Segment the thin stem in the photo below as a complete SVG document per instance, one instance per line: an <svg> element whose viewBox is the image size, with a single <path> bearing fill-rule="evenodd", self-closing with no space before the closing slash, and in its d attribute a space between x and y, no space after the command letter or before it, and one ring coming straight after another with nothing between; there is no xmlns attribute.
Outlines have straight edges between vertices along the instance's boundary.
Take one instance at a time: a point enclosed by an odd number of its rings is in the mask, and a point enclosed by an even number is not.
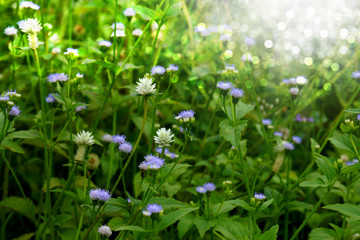
<svg viewBox="0 0 360 240"><path fill-rule="evenodd" d="M321 198L314 207L313 207L311 212L306 218L301 225L296 231L293 236L292 236L290 240L294 240L297 236L302 230L305 226L309 220L315 212L316 211L317 211L321 204L331 191L335 182L335 179L328 188L327 191Z"/></svg>
<svg viewBox="0 0 360 240"><path fill-rule="evenodd" d="M68 5L68 34L69 42L69 46L72 47L72 1L74 0L69 0Z"/></svg>

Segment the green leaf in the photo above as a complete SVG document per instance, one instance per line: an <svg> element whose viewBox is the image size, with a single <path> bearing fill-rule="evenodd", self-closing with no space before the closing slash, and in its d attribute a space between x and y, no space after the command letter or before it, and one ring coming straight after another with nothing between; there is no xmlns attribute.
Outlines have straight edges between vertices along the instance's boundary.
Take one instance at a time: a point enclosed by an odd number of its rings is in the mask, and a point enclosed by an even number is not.
<svg viewBox="0 0 360 240"><path fill-rule="evenodd" d="M356 114L360 114L360 109L348 109L344 111L347 112Z"/></svg>
<svg viewBox="0 0 360 240"><path fill-rule="evenodd" d="M356 155L356 154L353 148L349 135L345 134L337 136L336 136L329 138L330 142L337 148L341 150L347 151L348 152L354 155Z"/></svg>
<svg viewBox="0 0 360 240"><path fill-rule="evenodd" d="M336 240L337 238L337 236L336 231L330 229L324 228L316 228L311 232L309 236L309 240Z"/></svg>
<svg viewBox="0 0 360 240"><path fill-rule="evenodd" d="M32 239L35 235L35 233L27 233L25 234L24 234L17 238L13 239L14 240L28 240Z"/></svg>
<svg viewBox="0 0 360 240"><path fill-rule="evenodd" d="M360 170L360 164L358 163L353 165L347 166L343 166L345 167L341 168L341 174L347 175L345 174L347 174L356 172Z"/></svg>
<svg viewBox="0 0 360 240"><path fill-rule="evenodd" d="M149 118L147 118L145 123L145 127L143 132L145 136L149 139L150 139L151 131L151 119ZM139 130L141 129L143 118L139 116L135 115L133 115L132 118L131 118L134 123Z"/></svg>
<svg viewBox="0 0 360 240"><path fill-rule="evenodd" d="M178 183L172 184L167 183L169 182L165 182L162 187L165 189L169 197L172 197L180 191L182 186L180 186L182 185Z"/></svg>
<svg viewBox="0 0 360 240"><path fill-rule="evenodd" d="M213 211L215 216L218 216L225 213L230 211L236 207L238 206L236 205L231 203L225 202L223 204L219 203L215 205L212 207L212 211Z"/></svg>
<svg viewBox="0 0 360 240"><path fill-rule="evenodd" d="M16 212L28 218L30 221L35 222L35 216L34 218L35 211L35 207L33 203L30 199L26 199L18 197L10 197L3 200L0 203L0 208L6 208Z"/></svg>
<svg viewBox="0 0 360 240"><path fill-rule="evenodd" d="M239 199L235 199L237 200L230 200L225 202L228 203L233 204L242 208L249 211L253 211L256 209L253 207L251 207L248 203L243 200Z"/></svg>
<svg viewBox="0 0 360 240"><path fill-rule="evenodd" d="M177 226L179 238L182 239L187 232L191 229L194 224L193 225L193 221L195 217L191 214L187 214L186 216L182 217L179 221L179 222Z"/></svg>
<svg viewBox="0 0 360 240"><path fill-rule="evenodd" d="M139 6L134 6L132 7L136 12L136 13L140 15L144 20L151 20L155 18L155 11L151 9L145 7Z"/></svg>
<svg viewBox="0 0 360 240"><path fill-rule="evenodd" d="M122 67L124 68L122 68L122 72L126 70L137 69L143 68L145 66L136 66L130 63L127 63L123 66L123 65L123 62L118 62L118 66L121 67L124 66Z"/></svg>
<svg viewBox="0 0 360 240"><path fill-rule="evenodd" d="M182 3L183 2L178 2L176 3L175 3L168 8L166 12L165 17L169 17L168 18L174 17L181 13Z"/></svg>
<svg viewBox="0 0 360 240"><path fill-rule="evenodd" d="M2 140L1 146L10 150L13 152L20 153L20 154L24 154L24 151L23 150L17 143L10 141L6 138Z"/></svg>
<svg viewBox="0 0 360 240"><path fill-rule="evenodd" d="M317 152L319 150L320 146L312 137L310 140L311 144L311 148L312 152Z"/></svg>
<svg viewBox="0 0 360 240"><path fill-rule="evenodd" d="M334 168L334 164L327 158L326 157L321 155L318 153L313 153L313 155L317 164L319 168L325 175L329 182L331 182L334 178L336 176L336 172Z"/></svg>
<svg viewBox="0 0 360 240"><path fill-rule="evenodd" d="M300 186L303 187L314 187L312 188L321 187L326 187L330 184L329 183L326 178L325 176L319 176L318 178L300 183Z"/></svg>
<svg viewBox="0 0 360 240"><path fill-rule="evenodd" d="M180 219L191 212L198 209L198 207L194 207L192 208L187 208L179 209L166 215L161 218L160 226L160 230L162 230L173 224Z"/></svg>
<svg viewBox="0 0 360 240"><path fill-rule="evenodd" d="M39 131L35 130L29 130L25 131L16 131L9 134L7 136L8 139L17 138L24 139L41 138Z"/></svg>
<svg viewBox="0 0 360 240"><path fill-rule="evenodd" d="M240 120L243 117L248 113L254 109L254 105L246 104L241 101L239 101L235 106L236 116L236 120ZM227 105L226 108L227 112L229 115L230 120L232 121L233 119L231 105Z"/></svg>
<svg viewBox="0 0 360 240"><path fill-rule="evenodd" d="M216 221L214 220L208 220L204 217L199 217L194 220L194 224L195 224L199 232L201 238L203 238L206 232L210 230L210 229L216 225Z"/></svg>
<svg viewBox="0 0 360 240"><path fill-rule="evenodd" d="M279 229L279 225L275 225L273 226L267 231L263 234L258 234L255 236L255 240L276 240L277 238L277 234Z"/></svg>
<svg viewBox="0 0 360 240"><path fill-rule="evenodd" d="M247 121L242 120L237 122L235 126L235 128L230 120L224 120L219 124L220 132L220 136L221 136L226 140L228 141L236 148L240 142L242 130L243 131L247 125Z"/></svg>
<svg viewBox="0 0 360 240"><path fill-rule="evenodd" d="M261 212L262 211L272 204L273 200L274 199L270 199L270 200L265 201L260 207L259 211Z"/></svg>
<svg viewBox="0 0 360 240"><path fill-rule="evenodd" d="M226 239L237 240L247 240L248 238L248 228L246 225L239 222L234 221L229 218L225 217L219 217L218 220L217 224L214 228L214 231L221 233Z"/></svg>
<svg viewBox="0 0 360 240"><path fill-rule="evenodd" d="M172 198L158 197L154 197L156 198L152 198L151 201L156 203L162 206L163 209L178 208L185 208L189 206L189 205L180 201L176 200Z"/></svg>
<svg viewBox="0 0 360 240"><path fill-rule="evenodd" d="M353 204L346 203L342 204L336 204L324 206L323 208L329 209L340 212L342 214L350 217L354 219L355 220L360 220L360 206L358 206Z"/></svg>

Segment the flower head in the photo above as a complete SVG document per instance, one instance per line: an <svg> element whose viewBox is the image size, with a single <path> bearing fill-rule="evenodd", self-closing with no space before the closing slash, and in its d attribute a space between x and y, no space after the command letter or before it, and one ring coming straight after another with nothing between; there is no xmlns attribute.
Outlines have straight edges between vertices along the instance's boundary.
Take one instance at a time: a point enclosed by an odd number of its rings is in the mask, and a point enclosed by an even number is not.
<svg viewBox="0 0 360 240"><path fill-rule="evenodd" d="M34 18L27 18L29 19L22 20L18 22L18 25L21 31L28 34L38 34L41 30L42 28L40 23L38 19Z"/></svg>
<svg viewBox="0 0 360 240"><path fill-rule="evenodd" d="M136 13L134 9L132 8L128 8L124 10L123 13L126 17L131 17L136 15Z"/></svg>
<svg viewBox="0 0 360 240"><path fill-rule="evenodd" d="M360 77L360 71L356 71L352 73L351 76L351 77L355 79L359 79Z"/></svg>
<svg viewBox="0 0 360 240"><path fill-rule="evenodd" d="M57 93L50 93L46 98L46 102L51 103L55 102L56 100L53 95Z"/></svg>
<svg viewBox="0 0 360 240"><path fill-rule="evenodd" d="M47 81L51 83L53 83L58 81L63 82L69 80L69 78L67 74L61 73L53 73L55 74L51 74L47 77Z"/></svg>
<svg viewBox="0 0 360 240"><path fill-rule="evenodd" d="M197 188L196 186L196 191L199 193L203 194L207 192L207 190L202 186L198 186Z"/></svg>
<svg viewBox="0 0 360 240"><path fill-rule="evenodd" d="M295 149L294 144L286 141L283 142L283 147L288 150L292 150L291 151Z"/></svg>
<svg viewBox="0 0 360 240"><path fill-rule="evenodd" d="M112 231L111 230L108 226L104 225L102 227L101 225L98 229L98 233L105 236L110 237L112 235Z"/></svg>
<svg viewBox="0 0 360 240"><path fill-rule="evenodd" d="M260 193L255 193L254 195L254 199L255 198L259 200L263 200L267 198L266 197L264 194Z"/></svg>
<svg viewBox="0 0 360 240"><path fill-rule="evenodd" d="M262 119L263 126L264 125L271 125L272 122L271 119Z"/></svg>
<svg viewBox="0 0 360 240"><path fill-rule="evenodd" d="M103 41L99 41L98 46L110 47L112 44L110 41L102 40Z"/></svg>
<svg viewBox="0 0 360 240"><path fill-rule="evenodd" d="M125 25L124 24L120 22L116 22L116 28L117 30L121 30L125 29ZM115 23L113 23L111 27L113 29L115 29Z"/></svg>
<svg viewBox="0 0 360 240"><path fill-rule="evenodd" d="M139 81L135 90L138 94L144 96L149 95L156 92L156 86L157 85L153 84L153 80L150 78L145 78L139 79Z"/></svg>
<svg viewBox="0 0 360 240"><path fill-rule="evenodd" d="M21 111L18 106L14 105L9 112L9 115L15 117L15 116L19 116L21 112Z"/></svg>
<svg viewBox="0 0 360 240"><path fill-rule="evenodd" d="M82 130L84 131L79 132L76 136L74 140L77 145L85 145L89 146L94 144L94 138L91 132L86 131Z"/></svg>
<svg viewBox="0 0 360 240"><path fill-rule="evenodd" d="M195 112L192 110L187 110L180 112L176 117L175 115L175 120L181 120L185 122L187 122L192 119L194 118Z"/></svg>
<svg viewBox="0 0 360 240"><path fill-rule="evenodd" d="M90 198L94 201L104 201L104 202L108 201L111 197L111 196L110 192L99 188L98 189L94 189L90 190L90 194L89 192Z"/></svg>
<svg viewBox="0 0 360 240"><path fill-rule="evenodd" d="M132 151L132 145L128 142L127 142L120 144L120 146L118 148L119 151L125 153L130 154Z"/></svg>
<svg viewBox="0 0 360 240"><path fill-rule="evenodd" d="M169 129L162 128L158 130L157 130L155 138L154 136L155 143L159 145L159 147L163 147L168 146L174 141L174 134L171 134L171 130Z"/></svg>
<svg viewBox="0 0 360 240"><path fill-rule="evenodd" d="M126 142L126 137L125 135L121 135L117 134L113 136L112 137L112 141L117 144L122 144Z"/></svg>
<svg viewBox="0 0 360 240"><path fill-rule="evenodd" d="M210 192L215 190L216 188L215 184L213 183L207 182L209 183L206 183L202 186L207 190L205 191L209 191Z"/></svg>
<svg viewBox="0 0 360 240"><path fill-rule="evenodd" d="M116 29L116 31L114 31L111 35L111 37L114 37L114 34L116 34L116 37L125 37L126 35L124 30L122 29Z"/></svg>
<svg viewBox="0 0 360 240"><path fill-rule="evenodd" d="M83 105L81 106L76 107L75 112L79 112L88 108L87 107L86 105Z"/></svg>
<svg viewBox="0 0 360 240"><path fill-rule="evenodd" d="M251 62L253 59L252 55L249 53L245 53L247 54L243 54L241 57L241 61L246 62L247 61Z"/></svg>
<svg viewBox="0 0 360 240"><path fill-rule="evenodd" d="M221 81L217 83L217 88L220 88L218 89L226 91L232 88L233 86L231 82L225 81Z"/></svg>
<svg viewBox="0 0 360 240"><path fill-rule="evenodd" d="M282 137L283 135L283 133L281 132L274 132L274 136L277 136Z"/></svg>
<svg viewBox="0 0 360 240"><path fill-rule="evenodd" d="M358 114L356 118L357 121L360 121L360 114Z"/></svg>
<svg viewBox="0 0 360 240"><path fill-rule="evenodd" d="M75 56L79 56L78 52L80 51L77 49L71 48L67 48L67 51L63 54L66 55Z"/></svg>
<svg viewBox="0 0 360 240"><path fill-rule="evenodd" d="M133 36L137 36L137 37L142 35L143 31L140 29L134 29L132 33Z"/></svg>
<svg viewBox="0 0 360 240"><path fill-rule="evenodd" d="M39 10L40 8L40 6L30 1L24 1L20 2L20 6L19 4L20 9L26 8L30 8L34 10Z"/></svg>
<svg viewBox="0 0 360 240"><path fill-rule="evenodd" d="M153 214L161 213L160 214L163 212L163 209L161 205L155 204L148 204L146 208L143 210L143 214L146 216L151 216Z"/></svg>
<svg viewBox="0 0 360 240"><path fill-rule="evenodd" d="M8 36L13 36L17 34L18 30L13 26L8 26L10 27L6 27L4 31L4 34Z"/></svg>
<svg viewBox="0 0 360 240"><path fill-rule="evenodd" d="M160 66L156 66L152 67L151 71L151 75L163 75L166 71L164 67Z"/></svg>
<svg viewBox="0 0 360 240"><path fill-rule="evenodd" d="M77 78L83 78L84 76L84 74L80 74L80 73L79 71L76 75Z"/></svg>
<svg viewBox="0 0 360 240"><path fill-rule="evenodd" d="M53 54L59 54L61 51L62 50L58 47L54 47L51 52Z"/></svg>
<svg viewBox="0 0 360 240"><path fill-rule="evenodd" d="M299 93L299 88L295 87L294 88L290 88L289 91L290 94L294 96L297 96Z"/></svg>
<svg viewBox="0 0 360 240"><path fill-rule="evenodd" d="M161 158L152 155L148 155L146 156L145 157L145 161L141 162L139 166L140 169L145 170L157 170L161 168L165 164L165 160Z"/></svg>
<svg viewBox="0 0 360 240"><path fill-rule="evenodd" d="M232 97L236 98L240 98L244 96L244 91L241 89L236 88L232 88L229 93Z"/></svg>
<svg viewBox="0 0 360 240"><path fill-rule="evenodd" d="M303 141L302 140L301 137L297 136L293 136L292 139L294 143L299 144Z"/></svg>
<svg viewBox="0 0 360 240"><path fill-rule="evenodd" d="M168 72L175 71L173 72L178 71L179 68L180 67L173 64L170 64L168 68L166 69Z"/></svg>
<svg viewBox="0 0 360 240"><path fill-rule="evenodd" d="M102 136L102 140L106 142L113 142L113 137L109 134L105 134Z"/></svg>

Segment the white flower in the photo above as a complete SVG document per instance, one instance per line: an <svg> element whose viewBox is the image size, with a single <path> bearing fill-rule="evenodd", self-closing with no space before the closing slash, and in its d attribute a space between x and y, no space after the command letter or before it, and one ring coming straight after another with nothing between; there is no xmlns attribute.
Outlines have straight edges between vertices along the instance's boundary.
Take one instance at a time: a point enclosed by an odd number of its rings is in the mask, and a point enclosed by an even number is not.
<svg viewBox="0 0 360 240"><path fill-rule="evenodd" d="M121 29L117 29L116 32L116 37L125 37L126 36L125 31ZM111 35L111 37L114 37L114 31Z"/></svg>
<svg viewBox="0 0 360 240"><path fill-rule="evenodd" d="M58 54L62 51L61 50L59 47L55 47L53 48L51 53L54 54Z"/></svg>
<svg viewBox="0 0 360 240"><path fill-rule="evenodd" d="M13 26L10 26L6 28L5 29L4 31L5 35L9 36L13 36L17 34L18 30Z"/></svg>
<svg viewBox="0 0 360 240"><path fill-rule="evenodd" d="M136 13L134 9L132 8L128 8L123 11L125 12L123 12L126 17L131 17L136 15Z"/></svg>
<svg viewBox="0 0 360 240"><path fill-rule="evenodd" d="M71 48L67 48L67 51L63 54L66 55L71 55L78 56L78 49Z"/></svg>
<svg viewBox="0 0 360 240"><path fill-rule="evenodd" d="M95 142L91 132L85 131L80 131L76 136L74 140L77 145L85 145L89 146L94 144L94 142Z"/></svg>
<svg viewBox="0 0 360 240"><path fill-rule="evenodd" d="M20 9L25 8L30 8L34 10L39 10L40 8L40 6L30 1L24 1L20 2L20 6L19 4Z"/></svg>
<svg viewBox="0 0 360 240"><path fill-rule="evenodd" d="M84 75L79 73L79 71L76 75L77 78L83 78Z"/></svg>
<svg viewBox="0 0 360 240"><path fill-rule="evenodd" d="M141 36L143 32L141 29L135 29L134 31L133 29L132 35L135 36Z"/></svg>
<svg viewBox="0 0 360 240"><path fill-rule="evenodd" d="M296 96L299 94L299 88L295 87L296 88L290 88L289 91L290 94Z"/></svg>
<svg viewBox="0 0 360 240"><path fill-rule="evenodd" d="M154 137L155 143L159 145L159 147L163 147L168 146L174 141L174 134L171 134L171 130L169 129L167 130L166 128L162 128L158 130L157 130L156 134L158 135Z"/></svg>
<svg viewBox="0 0 360 240"><path fill-rule="evenodd" d="M111 230L108 226L104 225L100 227L99 226L98 233L101 233L99 234L104 235L108 237L110 237L112 235L112 231Z"/></svg>
<svg viewBox="0 0 360 240"><path fill-rule="evenodd" d="M155 88L157 86L154 84L153 83L151 78L145 78L147 77L140 79L139 80L138 85L135 90L139 95L143 95L143 96L151 94L157 91L156 90Z"/></svg>
<svg viewBox="0 0 360 240"><path fill-rule="evenodd" d="M113 44L109 41L103 40L101 41L99 41L98 46L102 46L109 47Z"/></svg>
<svg viewBox="0 0 360 240"><path fill-rule="evenodd" d="M34 18L27 18L29 19L22 20L18 22L19 28L20 28L22 32L29 34L38 34L41 30L42 28L40 23L38 19Z"/></svg>
<svg viewBox="0 0 360 240"><path fill-rule="evenodd" d="M117 30L121 30L125 29L125 25L124 24L120 22L116 22L116 28ZM115 23L113 23L111 27L113 29L115 29Z"/></svg>

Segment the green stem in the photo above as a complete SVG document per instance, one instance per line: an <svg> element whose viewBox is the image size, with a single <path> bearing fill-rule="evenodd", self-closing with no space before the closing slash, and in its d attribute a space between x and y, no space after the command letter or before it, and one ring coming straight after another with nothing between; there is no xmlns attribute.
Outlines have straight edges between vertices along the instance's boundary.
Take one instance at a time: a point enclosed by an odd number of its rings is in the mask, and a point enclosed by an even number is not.
<svg viewBox="0 0 360 240"><path fill-rule="evenodd" d="M72 1L74 0L69 0L68 5L68 34L69 42L69 46L72 47Z"/></svg>
<svg viewBox="0 0 360 240"><path fill-rule="evenodd" d="M306 218L301 225L296 231L293 236L292 236L290 240L295 240L295 239L299 233L300 233L307 223L312 216L315 212L316 211L317 211L321 204L331 191L333 187L334 183L335 185L335 180L333 180L333 181L328 188L327 191L321 198L313 208L311 212Z"/></svg>

